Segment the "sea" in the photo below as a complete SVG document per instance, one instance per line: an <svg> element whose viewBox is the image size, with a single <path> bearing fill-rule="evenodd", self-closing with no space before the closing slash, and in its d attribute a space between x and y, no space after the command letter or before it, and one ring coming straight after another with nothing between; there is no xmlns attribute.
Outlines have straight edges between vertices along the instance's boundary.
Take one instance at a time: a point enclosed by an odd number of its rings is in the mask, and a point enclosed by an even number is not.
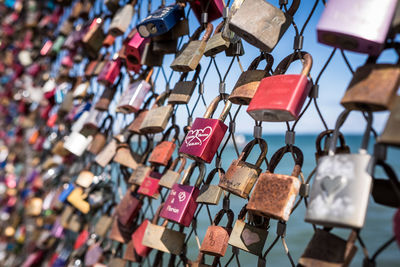
<svg viewBox="0 0 400 267"><path fill-rule="evenodd" d="M393 236L393 217L396 209L379 205L370 197L365 227L361 231L361 236L366 246L371 257L379 247ZM290 217L287 224L286 237L286 244L296 264L304 251L314 232L312 225L304 221L305 213L305 206L303 201ZM317 135L310 134L304 135L297 134L294 142L304 153L304 164L302 170L306 179L316 165L315 155L316 147L315 140ZM192 235L188 243L187 254L190 259L196 259L199 251L198 247L204 236L207 228L211 223L205 207L203 207L197 218L197 231L198 240ZM393 267L400 266L400 253L398 244L394 241L376 258L377 266ZM281 241L278 241L266 258L267 266L291 266ZM285 142L283 135L266 135L262 137L268 142L268 160ZM395 170L398 175L400 174L400 149L394 148L388 148L387 161ZM230 164L237 156L234 146L230 142L224 150L222 156L222 166L226 171ZM241 266L257 266L258 257L241 250L238 257ZM289 153L282 160L275 172L285 174L290 174L294 165ZM362 135L345 135L347 144L350 148L352 153L357 153L361 143ZM235 214L235 220L242 206L248 201L232 195L230 205ZM364 255L360 243L356 242L358 249L356 254L352 261L350 266L362 266ZM220 259L222 266L239 266L235 258L228 262L232 254L232 247L229 246L225 257ZM272 220L268 237L264 248L264 252L276 237L276 221ZM237 135L235 140L238 140L239 153L246 143L252 139L252 135ZM350 229L341 229L335 228L331 232L345 239L350 234ZM255 147L246 161L255 163L260 152L259 148ZM218 206L209 206L211 215L214 216L222 207L222 199ZM385 178L384 172L379 167L376 171L376 177ZM213 162L207 166L207 174L215 166ZM206 264L212 264L212 256L206 256ZM373 148L372 144L374 140L371 140L369 149L370 153ZM264 162L261 169L265 172L266 166ZM223 225L227 222L223 219L219 225ZM212 183L218 183L217 176Z"/></svg>

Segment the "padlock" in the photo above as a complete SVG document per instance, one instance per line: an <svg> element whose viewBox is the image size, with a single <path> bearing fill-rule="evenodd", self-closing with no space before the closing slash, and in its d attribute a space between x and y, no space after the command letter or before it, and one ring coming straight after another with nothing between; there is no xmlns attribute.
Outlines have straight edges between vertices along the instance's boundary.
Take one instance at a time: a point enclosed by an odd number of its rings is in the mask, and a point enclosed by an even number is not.
<svg viewBox="0 0 400 267"><path fill-rule="evenodd" d="M266 77L270 76L270 71L271 71L274 60L271 54L263 53L263 54L255 58L252 62L247 70L240 75L238 80L235 85L228 99L234 104L243 105L248 105L253 97L259 85L261 80ZM266 60L267 64L264 70L257 70L258 64L264 59Z"/></svg>
<svg viewBox="0 0 400 267"><path fill-rule="evenodd" d="M87 195L86 195L81 187L75 187L72 192L68 195L67 200L67 201L77 209L84 214L87 214L90 210L90 205L85 199Z"/></svg>
<svg viewBox="0 0 400 267"><path fill-rule="evenodd" d="M147 113L140 127L140 132L145 134L150 133L158 133L164 131L173 111L173 105L169 104L162 106L166 99L169 95L170 91L165 91L157 97L155 102L152 107Z"/></svg>
<svg viewBox="0 0 400 267"><path fill-rule="evenodd" d="M122 243L119 243L113 252L110 260L107 266L112 267L125 267L126 265L126 261L122 258L123 254L122 255L123 250Z"/></svg>
<svg viewBox="0 0 400 267"><path fill-rule="evenodd" d="M108 53L106 53L106 55L100 59L100 60L96 66L95 68L92 76L98 76L102 71L105 67L109 61L110 57Z"/></svg>
<svg viewBox="0 0 400 267"><path fill-rule="evenodd" d="M325 130L319 134L316 140L316 149L315 156L317 163L321 156L325 156L328 155L328 148L327 146L329 143L330 138L334 131L332 130ZM336 147L336 154L346 153L350 153L350 147L346 144L345 139L342 133L340 131L339 133L339 140L340 146ZM325 146L323 150L321 144L321 143L324 138L325 138Z"/></svg>
<svg viewBox="0 0 400 267"><path fill-rule="evenodd" d="M225 26L223 28L222 33L222 37L232 43L236 43L241 40L239 36L229 29L229 24L233 15L235 14L240 7L244 1L245 0L234 0L231 6L230 7L225 9L225 11L228 11L224 18L225 22Z"/></svg>
<svg viewBox="0 0 400 267"><path fill-rule="evenodd" d="M72 21L75 21L78 17L83 7L83 3L80 1L73 4L75 5L72 6L70 14L68 19Z"/></svg>
<svg viewBox="0 0 400 267"><path fill-rule="evenodd" d="M355 254L358 248L355 245L356 235L353 231L349 236L347 241L325 230L320 229L316 229L316 230L312 238L308 244L303 254L299 260L299 266L304 267L318 266L325 267L344 267L349 265Z"/></svg>
<svg viewBox="0 0 400 267"><path fill-rule="evenodd" d="M254 119L258 121L291 121L297 119L312 86L312 82L307 79L312 66L312 56L306 52L295 52L288 56L281 61L274 72L274 75L262 79L255 94L248 107L247 112ZM296 74L284 74L288 67L288 63L293 57L293 60L299 60L299 54L303 57L304 61L302 71L300 75Z"/></svg>
<svg viewBox="0 0 400 267"><path fill-rule="evenodd" d="M196 162L191 164L184 174L180 184L174 184L170 192L160 213L161 217L178 223L183 226L188 227L192 221L198 205L196 201L197 197L199 193L199 187L204 177L205 171L205 167L203 163ZM198 167L200 172L197 180L194 186L189 185L189 180L193 173L194 167Z"/></svg>
<svg viewBox="0 0 400 267"><path fill-rule="evenodd" d="M113 57L113 59L108 61L99 74L97 78L97 80L99 83L109 87L113 85L115 81L120 74L120 70L122 65L121 59L115 54Z"/></svg>
<svg viewBox="0 0 400 267"><path fill-rule="evenodd" d="M253 187L261 172L261 168L260 167L264 160L265 160L268 149L267 143L263 139L257 138L248 143L245 147L237 160L233 160L226 173L226 174L221 176L219 183L219 187L231 193L243 198L247 199ZM259 145L261 152L255 164L248 163L246 160L251 152L255 144Z"/></svg>
<svg viewBox="0 0 400 267"><path fill-rule="evenodd" d="M111 35L115 36L115 37L123 35L127 30L131 22L132 18L134 14L134 7L137 1L138 0L130 0L132 1L128 1L125 5L118 9L118 10L114 15L111 21L108 31Z"/></svg>
<svg viewBox="0 0 400 267"><path fill-rule="evenodd" d="M87 0L83 2L83 5L79 14L79 17L85 20L88 20L89 14L92 9L93 5L92 0Z"/></svg>
<svg viewBox="0 0 400 267"><path fill-rule="evenodd" d="M39 197L35 197L28 199L26 209L26 214L29 216L38 216L41 214L42 210L43 200Z"/></svg>
<svg viewBox="0 0 400 267"><path fill-rule="evenodd" d="M176 39L172 39L174 40L160 40L156 41L152 40L151 45L151 51L155 56L159 56L167 54L175 54L177 49L178 40ZM146 64L145 64L143 65L148 65Z"/></svg>
<svg viewBox="0 0 400 267"><path fill-rule="evenodd" d="M119 6L119 0L104 0L104 3L107 8L111 13L115 13L118 10Z"/></svg>
<svg viewBox="0 0 400 267"><path fill-rule="evenodd" d="M82 39L82 41L83 47L88 57L92 59L96 59L100 50L102 46L102 44L105 38L105 35L102 28L104 21L102 18L94 18L94 19Z"/></svg>
<svg viewBox="0 0 400 267"><path fill-rule="evenodd" d="M154 42L152 41L147 43L146 42L143 52L140 63L141 65L145 65L149 67L152 67L156 66L161 67L163 62L164 56L163 54L157 53L154 52Z"/></svg>
<svg viewBox="0 0 400 267"><path fill-rule="evenodd" d="M268 236L269 220L270 219L262 218L259 224L253 223L254 224L245 223L245 218L247 211L246 204L241 210L238 216L238 220L236 221L230 236L228 243L232 246L238 248L255 255L262 255L264 245ZM252 215L253 217L257 215Z"/></svg>
<svg viewBox="0 0 400 267"><path fill-rule="evenodd" d="M139 187L147 176L152 176L152 172L154 172L156 167L155 165L149 166L145 165L144 162L140 162L137 167L132 173L130 177L128 182L131 184L138 185ZM154 175L157 176L159 175Z"/></svg>
<svg viewBox="0 0 400 267"><path fill-rule="evenodd" d="M138 112L147 94L152 87L151 82L151 76L153 72L152 67L148 72L145 80L141 80L137 81L132 84L123 92L119 101L116 108L116 112L126 113L124 114L134 113Z"/></svg>
<svg viewBox="0 0 400 267"><path fill-rule="evenodd" d="M118 221L116 218L113 221L111 229L109 236L108 236L110 240L117 241L117 242L124 243L125 241L124 237L123 237L119 228Z"/></svg>
<svg viewBox="0 0 400 267"><path fill-rule="evenodd" d="M285 12L264 0L248 0L243 2L238 10L231 18L229 22L229 29L249 43L265 52L271 52L275 47L279 41L291 24L293 19L293 16L296 12L299 6L300 2L299 0L293 0L292 4L289 9ZM250 23L248 18L254 18Z"/></svg>
<svg viewBox="0 0 400 267"><path fill-rule="evenodd" d="M118 87L120 84L122 80L122 75L120 74L116 83L111 87L109 87L107 86L104 90L98 101L97 101L94 108L100 111L108 111L110 103L112 102Z"/></svg>
<svg viewBox="0 0 400 267"><path fill-rule="evenodd" d="M211 184L212 180L216 174L221 175L225 175L225 171L221 168L214 168L208 175L206 180L205 182L200 189L200 191L196 201L198 203L210 205L218 205L221 196L223 192L223 189L217 185L213 184Z"/></svg>
<svg viewBox="0 0 400 267"><path fill-rule="evenodd" d="M374 177L373 181L372 192L372 197L376 203L390 207L396 208L400 207L400 184L396 175L396 174L390 165L385 162L379 159L374 166L381 166L385 172L389 179L378 179Z"/></svg>
<svg viewBox="0 0 400 267"><path fill-rule="evenodd" d="M363 137L362 144L358 154L341 154L335 155L335 151L339 129L351 111L345 110L340 115L336 123L334 134L331 142L328 156L321 157L318 162L315 179L311 188L310 196L305 219L308 222L323 225L329 227L362 228L364 224L372 182L371 174L372 162L372 157L367 153L367 149L372 123L372 112L367 112L367 127Z"/></svg>
<svg viewBox="0 0 400 267"><path fill-rule="evenodd" d="M378 138L378 143L388 145L396 146L400 146L400 139L398 133L398 126L400 123L400 97L396 95L394 104L393 105L390 110L390 114L383 131L379 137Z"/></svg>
<svg viewBox="0 0 400 267"><path fill-rule="evenodd" d="M175 150L177 141L179 144L179 126L175 125L173 125L167 129L163 135L162 139L161 140L154 148L149 157L148 161L153 164L159 165L166 166L170 160ZM176 132L175 133L171 141L168 141L172 131Z"/></svg>
<svg viewBox="0 0 400 267"><path fill-rule="evenodd" d="M114 44L116 37L110 34L107 34L102 44L102 46L107 48L112 46Z"/></svg>
<svg viewBox="0 0 400 267"><path fill-rule="evenodd" d="M364 5L364 1L360 0L350 2L343 0L334 0L327 4L317 25L317 34L319 42L342 49L365 53L372 55L378 55L384 46L389 29L396 9L397 1L391 0L383 2L378 0L369 1L368 5Z"/></svg>
<svg viewBox="0 0 400 267"><path fill-rule="evenodd" d="M145 46L150 40L149 38L145 38L141 37L139 33L134 28L131 33L128 36L126 41L124 54L126 58L126 65L127 69L135 72L139 72L140 68L141 59Z"/></svg>
<svg viewBox="0 0 400 267"><path fill-rule="evenodd" d="M179 150L180 153L190 158L208 163L210 163L215 155L222 140L228 128L228 126L224 124L224 122L229 113L232 104L228 99L228 94L220 94L215 98L208 107L203 117L204 118L196 118L191 128L188 132ZM211 118L219 103L219 101L227 100L224 107L223 111L218 119L213 119Z"/></svg>
<svg viewBox="0 0 400 267"><path fill-rule="evenodd" d="M123 258L124 260L133 263L137 263L141 262L141 257L137 255L137 254L134 249L133 241L131 240L130 240L127 245L124 253Z"/></svg>
<svg viewBox="0 0 400 267"><path fill-rule="evenodd" d="M94 136L92 141L87 150L89 152L95 155L97 155L105 146L107 142L107 140L109 136L112 131L113 123L113 119L111 115L108 115L103 121L98 131ZM106 126L107 121L109 124L107 128Z"/></svg>
<svg viewBox="0 0 400 267"><path fill-rule="evenodd" d="M224 257L228 246L228 242L230 234L232 230L232 226L234 218L234 214L231 209L225 210L223 209L218 212L214 218L212 225L208 227L204 238L200 248L200 252L211 255L220 257ZM227 214L228 220L226 227L218 226L218 225L224 214Z"/></svg>
<svg viewBox="0 0 400 267"><path fill-rule="evenodd" d="M82 99L86 97L87 93L88 90L90 86L90 82L89 81L85 81L78 84L77 82L77 86L74 87L72 96L73 96L74 99Z"/></svg>
<svg viewBox="0 0 400 267"><path fill-rule="evenodd" d="M65 141L64 144L64 148L70 152L71 153L79 157L83 154L91 142L93 138L93 136L89 136L87 137L82 134L78 132L72 132Z"/></svg>
<svg viewBox="0 0 400 267"><path fill-rule="evenodd" d="M85 253L83 262L85 266L92 266L101 260L102 254L103 256L104 251L101 245L101 243L102 242L98 241L94 243L89 245L88 246L86 253Z"/></svg>
<svg viewBox="0 0 400 267"><path fill-rule="evenodd" d="M111 203L104 214L100 217L96 224L95 223L94 232L95 234L100 237L106 237L107 233L111 227L113 222L112 211L115 208L116 204L117 203Z"/></svg>
<svg viewBox="0 0 400 267"><path fill-rule="evenodd" d="M153 94L144 102L143 106L135 115L135 117L131 124L128 126L127 130L133 133L138 134L145 134L140 131L140 127L142 123L148 112L148 107L153 99L156 99L158 96L159 95L155 93L151 93Z"/></svg>
<svg viewBox="0 0 400 267"><path fill-rule="evenodd" d="M159 185L166 188L171 189L174 184L178 182L181 176L181 174L185 167L186 163L186 158L181 156L179 156L175 159L174 159L171 165L162 176L159 182ZM175 171L175 170L178 164L179 162L180 164L179 170Z"/></svg>
<svg viewBox="0 0 400 267"><path fill-rule="evenodd" d="M187 81L185 80L188 74L187 72L183 73L180 78L180 79L175 85L168 99L168 103L173 105L180 104L188 104L195 89L197 85L197 80L198 80L201 69L201 65L197 65L195 73L192 79L192 81Z"/></svg>
<svg viewBox="0 0 400 267"><path fill-rule="evenodd" d="M186 235L183 231L183 227L181 227L181 231L177 231L167 228L168 220L165 220L161 226L152 223L148 223L142 241L142 245L148 247L171 254L178 255L182 253L184 246ZM161 204L161 209L162 209L165 204ZM155 218L154 221L158 221Z"/></svg>
<svg viewBox="0 0 400 267"><path fill-rule="evenodd" d="M184 15L184 4L179 3L167 6L162 6L140 22L136 27L138 31L143 38L147 38L160 35L165 33L171 30L181 19Z"/></svg>
<svg viewBox="0 0 400 267"><path fill-rule="evenodd" d="M225 40L222 36L222 30L225 24L225 21L221 21L215 29L213 34L208 41L205 48L204 55L208 57L210 56L214 56L219 53L227 49L230 45L230 44L229 40Z"/></svg>
<svg viewBox="0 0 400 267"><path fill-rule="evenodd" d="M116 153L117 147L118 147L118 143L116 139L114 137L96 156L95 159L94 159L97 164L104 168L104 167L108 165L113 158Z"/></svg>
<svg viewBox="0 0 400 267"><path fill-rule="evenodd" d="M162 175L162 174L156 171L152 171L144 178L142 182L137 191L137 193L143 195L156 199L158 199L158 198L160 194L160 189L159 182Z"/></svg>
<svg viewBox="0 0 400 267"><path fill-rule="evenodd" d="M53 42L52 40L47 40L43 45L40 51L40 55L43 56L47 56L49 55L51 50L52 50Z"/></svg>
<svg viewBox="0 0 400 267"><path fill-rule="evenodd" d="M76 184L84 188L88 188L92 183L95 175L91 172L90 172L88 167L86 167L84 171L83 169L79 174L76 180L75 181Z"/></svg>
<svg viewBox="0 0 400 267"><path fill-rule="evenodd" d="M152 249L151 247L148 247L142 244L146 229L149 224L157 225L159 220L159 214L163 204L161 204L157 209L153 218L151 222L147 219L144 219L140 226L138 227L132 235L133 248L134 248L135 253L141 257L145 258L148 256Z"/></svg>
<svg viewBox="0 0 400 267"><path fill-rule="evenodd" d="M400 67L396 64L376 64L377 57L368 57L366 64L358 68L354 74L352 79L340 103L347 109L356 110L362 110L379 111L388 110L394 102L396 97L396 93L400 84Z"/></svg>
<svg viewBox="0 0 400 267"><path fill-rule="evenodd" d="M74 26L72 21L68 20L64 20L64 21L61 25L59 31L60 34L64 36L64 38L70 34L73 30Z"/></svg>
<svg viewBox="0 0 400 267"><path fill-rule="evenodd" d="M208 23L206 28L200 26L193 34L190 38L188 43L184 45L182 49L178 53L178 54L170 66L174 71L184 72L188 72L196 69L204 53L207 41L208 41L212 33L213 29L213 25L210 23ZM205 33L201 40L198 40L204 29Z"/></svg>
<svg viewBox="0 0 400 267"><path fill-rule="evenodd" d="M59 35L53 43L51 47L50 54L54 56L58 54L60 52L63 45L65 41L65 36L61 35Z"/></svg>
<svg viewBox="0 0 400 267"><path fill-rule="evenodd" d="M202 16L205 16L202 14L207 14L207 19L206 23L211 22L223 16L224 2L221 0L212 0L208 1L196 0L192 0L194 1L189 1L190 7L194 13L194 14L200 23L204 23Z"/></svg>
<svg viewBox="0 0 400 267"><path fill-rule="evenodd" d="M138 161L140 161L140 158L135 154L133 152L130 145L132 138L135 134L130 134L126 138L125 134L121 139L117 146L115 155L113 159L113 161L118 163L123 166L133 169L136 169L138 165ZM147 142L146 147L146 151L150 151L150 142ZM145 137L148 139L147 135Z"/></svg>
<svg viewBox="0 0 400 267"><path fill-rule="evenodd" d="M257 183L247 205L247 209L258 215L287 222L290 214L295 203L296 196L298 195L301 183L298 177L300 174L303 163L303 153L297 146L285 146L275 152L270 161L267 172L261 174L258 179ZM291 175L276 174L273 172L285 153L293 153L295 164Z"/></svg>
<svg viewBox="0 0 400 267"><path fill-rule="evenodd" d="M117 218L118 220L121 224L126 226L131 224L139 212L142 206L143 202L140 198L135 197L131 191L129 190L128 189L120 203L118 205L116 210Z"/></svg>

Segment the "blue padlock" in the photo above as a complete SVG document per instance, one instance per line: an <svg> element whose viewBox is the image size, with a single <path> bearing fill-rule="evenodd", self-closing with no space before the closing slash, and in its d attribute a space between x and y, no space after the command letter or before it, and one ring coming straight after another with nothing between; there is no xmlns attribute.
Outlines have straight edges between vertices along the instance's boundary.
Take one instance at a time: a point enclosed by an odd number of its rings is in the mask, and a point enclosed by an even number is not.
<svg viewBox="0 0 400 267"><path fill-rule="evenodd" d="M75 188L75 186L71 183L69 184L68 184L66 188L60 193L59 198L58 198L60 202L64 203L67 199L67 198L70 194Z"/></svg>
<svg viewBox="0 0 400 267"><path fill-rule="evenodd" d="M184 11L182 6L178 4L158 8L157 10L143 20L136 26L139 33L143 38L146 38L161 35L167 32L173 28L181 19L184 15Z"/></svg>

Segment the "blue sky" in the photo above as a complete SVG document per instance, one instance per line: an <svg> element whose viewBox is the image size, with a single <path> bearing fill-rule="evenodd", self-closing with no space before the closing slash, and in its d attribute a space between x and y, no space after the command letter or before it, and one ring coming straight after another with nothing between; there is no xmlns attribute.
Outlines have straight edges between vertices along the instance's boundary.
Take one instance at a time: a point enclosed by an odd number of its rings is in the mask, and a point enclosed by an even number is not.
<svg viewBox="0 0 400 267"><path fill-rule="evenodd" d="M330 64L320 79L320 89L318 102L322 112L328 124L329 128L333 128L337 117L343 109L340 101L352 77L339 50L337 50ZM316 26L324 8L322 1L319 1L317 8L304 33L304 45L302 49L312 54L313 60L313 66L311 72L314 81L330 54L333 48L317 42ZM297 133L317 133L324 129L315 108L312 104L295 128ZM293 39L296 34L292 25L285 34L272 53L275 59L274 68L284 57L293 52ZM219 92L219 79L216 70L212 65L204 81L205 99L208 104ZM365 121L359 112L352 112L342 129L345 133L361 133L365 127ZM243 106L240 111L237 120L236 131L242 133L252 133L254 124L253 120L246 112L247 107ZM300 30L303 25L315 1L302 1L299 9L295 15L294 19ZM259 55L259 50L243 41L245 51L245 55L240 58L243 68L246 69L254 58ZM226 92L230 93L241 72L236 60L226 80ZM287 130L285 123L273 123L263 122L263 133L283 133ZM354 70L365 62L367 55L350 52L345 52ZM378 132L382 131L389 112L376 112L374 116L374 126ZM222 52L216 56L216 61L222 73L226 71L231 59ZM384 51L378 62L392 63L397 61L397 57L393 51ZM177 123L184 126L187 121L187 112L185 106L180 106L177 111ZM156 82L156 92L162 92L165 88L164 78L160 74ZM165 73L168 77L172 70L168 68L174 57L169 55L164 58ZM191 34L200 24L192 13L189 16ZM298 73L301 68L301 62L296 62L289 69L287 73ZM210 60L210 57L203 57L201 61L202 67L201 78ZM199 105L194 113L194 117L202 116L205 110L204 105ZM170 84L171 90L179 78L179 74L174 72ZM143 1L142 10L142 18L147 14L147 1ZM193 107L197 95L197 88L189 104L189 108ZM278 6L279 0L268 1L273 4ZM214 28L222 19L213 22ZM153 4L152 10L156 9L157 5ZM232 111L236 110L237 106L233 105ZM168 5L173 1L166 1ZM217 109L216 115L221 110ZM261 69L265 65L260 65ZM251 23L251 17L248 22Z"/></svg>

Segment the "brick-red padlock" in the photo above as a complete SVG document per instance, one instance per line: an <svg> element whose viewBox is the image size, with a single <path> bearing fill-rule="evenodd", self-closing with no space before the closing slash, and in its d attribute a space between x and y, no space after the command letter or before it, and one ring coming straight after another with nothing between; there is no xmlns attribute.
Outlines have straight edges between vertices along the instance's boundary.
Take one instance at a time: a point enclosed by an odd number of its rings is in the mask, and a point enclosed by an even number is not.
<svg viewBox="0 0 400 267"><path fill-rule="evenodd" d="M159 197L160 193L160 188L159 183L160 179L162 176L162 174L155 170L154 171L150 171L146 177L145 177L137 191L140 194L156 199Z"/></svg>
<svg viewBox="0 0 400 267"><path fill-rule="evenodd" d="M213 0L205 1L199 0L195 0L193 1L189 1L190 6L196 17L200 23L203 23L202 19L203 13L207 13L207 17L206 22L210 22L222 17L224 8L224 4L222 0Z"/></svg>
<svg viewBox="0 0 400 267"><path fill-rule="evenodd" d="M258 121L266 121L275 122L296 120L298 117L311 88L312 84L308 77L310 71L312 66L312 56L306 52L295 52L288 56L281 61L274 72L275 75L262 79L254 96L249 105L247 111L252 118ZM301 74L284 74L288 67L291 60L300 60L299 55L301 55L304 62Z"/></svg>
<svg viewBox="0 0 400 267"><path fill-rule="evenodd" d="M148 160L151 163L166 166L171 158L173 153L175 150L179 135L179 126L175 125L172 125L171 127L166 130L162 138L162 139L156 146L153 150ZM168 141L169 138L173 129L175 133L172 139L173 140Z"/></svg>
<svg viewBox="0 0 400 267"><path fill-rule="evenodd" d="M161 211L160 216L170 221L176 222L186 227L188 227L192 221L197 208L198 204L196 200L199 194L199 187L204 177L205 171L205 165L200 162L193 162L185 172L181 181L181 184L174 184L165 202L165 204ZM190 176L192 176L195 167L199 167L199 176L194 187L188 184Z"/></svg>
<svg viewBox="0 0 400 267"><path fill-rule="evenodd" d="M196 118L191 128L188 132L179 150L180 153L190 158L208 163L210 163L215 155L222 140L228 128L228 126L224 124L224 121L228 115L232 104L228 99L229 94L220 94L210 104L205 113L203 118ZM226 101L223 111L218 119L211 119L212 116L217 107L218 103L225 99Z"/></svg>
<svg viewBox="0 0 400 267"><path fill-rule="evenodd" d="M220 257L224 257L228 246L229 237L232 230L232 226L234 218L234 212L230 209L226 210L222 209L217 214L215 217L212 225L208 227L204 238L200 248L200 252L211 255ZM226 227L218 226L218 225L224 214L227 214L228 220Z"/></svg>
<svg viewBox="0 0 400 267"><path fill-rule="evenodd" d="M144 38L140 36L135 27L132 31L128 36L126 40L124 54L126 58L126 65L127 69L135 72L139 72L141 67L141 59L145 46L150 40L149 38Z"/></svg>
<svg viewBox="0 0 400 267"><path fill-rule="evenodd" d="M111 86L119 75L122 64L121 59L117 56L119 55L115 54L112 60L108 61L99 74L97 78L98 82L105 85L106 86Z"/></svg>
<svg viewBox="0 0 400 267"><path fill-rule="evenodd" d="M131 224L133 220L139 212L141 208L143 203L142 199L137 197L132 194L134 193L130 191L132 190L127 190L127 192L126 193L117 207L116 214L117 212L117 218L120 223L126 226Z"/></svg>

